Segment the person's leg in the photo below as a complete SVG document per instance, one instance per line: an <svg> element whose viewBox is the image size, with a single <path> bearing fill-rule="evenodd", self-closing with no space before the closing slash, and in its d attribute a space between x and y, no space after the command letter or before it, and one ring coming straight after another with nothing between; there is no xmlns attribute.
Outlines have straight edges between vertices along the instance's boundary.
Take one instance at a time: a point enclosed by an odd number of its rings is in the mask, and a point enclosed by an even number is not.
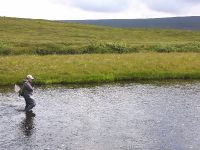
<svg viewBox="0 0 200 150"><path fill-rule="evenodd" d="M35 108L36 103L35 102L32 98L28 98L28 105L26 109L26 111L30 111L34 106Z"/></svg>
<svg viewBox="0 0 200 150"><path fill-rule="evenodd" d="M28 108L28 105L26 103L25 110Z"/></svg>
<svg viewBox="0 0 200 150"><path fill-rule="evenodd" d="M24 97L25 101L25 110L26 110L28 106L28 102L26 97Z"/></svg>

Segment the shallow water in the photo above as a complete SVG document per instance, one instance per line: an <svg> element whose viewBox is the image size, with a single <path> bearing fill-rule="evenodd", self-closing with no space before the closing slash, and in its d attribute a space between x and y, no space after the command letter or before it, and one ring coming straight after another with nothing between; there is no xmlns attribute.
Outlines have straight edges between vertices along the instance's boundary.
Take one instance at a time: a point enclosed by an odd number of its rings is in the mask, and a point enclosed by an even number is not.
<svg viewBox="0 0 200 150"><path fill-rule="evenodd" d="M68 87L56 87L36 88L34 95L37 104L32 113L27 113L23 112L24 102L23 98L19 98L16 94L9 90L0 90L0 149L26 150L29 149L40 150L49 149L53 150L57 149L72 150L119 150L123 149L128 150L185 150L192 149L196 150L200 149L200 82L184 83L179 82L171 84L165 83L158 83L154 84L150 83L143 84L137 83L112 84L87 87L78 87L74 88Z"/></svg>

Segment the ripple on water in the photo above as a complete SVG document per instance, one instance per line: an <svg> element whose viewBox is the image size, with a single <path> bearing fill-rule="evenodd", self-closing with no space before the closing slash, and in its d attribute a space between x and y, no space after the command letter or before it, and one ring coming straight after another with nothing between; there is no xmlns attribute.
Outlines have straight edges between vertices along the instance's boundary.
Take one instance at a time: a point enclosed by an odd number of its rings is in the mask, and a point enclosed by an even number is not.
<svg viewBox="0 0 200 150"><path fill-rule="evenodd" d="M32 113L28 114L23 111L24 107L24 100L11 92L0 92L0 149L85 149L95 149L99 150L112 149L156 149L179 149L183 150L200 148L200 133L200 83L153 84L127 83L125 84L99 85L99 86L73 88L61 87L37 88L34 94L34 98L37 104Z"/></svg>

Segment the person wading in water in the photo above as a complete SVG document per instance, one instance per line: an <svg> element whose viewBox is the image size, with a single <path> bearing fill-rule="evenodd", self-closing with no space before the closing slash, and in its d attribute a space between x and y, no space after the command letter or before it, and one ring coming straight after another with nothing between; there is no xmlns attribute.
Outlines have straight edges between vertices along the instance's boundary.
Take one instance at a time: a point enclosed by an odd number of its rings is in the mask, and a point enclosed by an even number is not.
<svg viewBox="0 0 200 150"><path fill-rule="evenodd" d="M36 104L34 99L31 98L31 96L33 93L33 88L31 84L33 79L35 79L31 76L33 75L27 75L25 79L23 80L23 84L20 95L24 97L26 103L25 110L26 112L30 112L33 107L35 107Z"/></svg>

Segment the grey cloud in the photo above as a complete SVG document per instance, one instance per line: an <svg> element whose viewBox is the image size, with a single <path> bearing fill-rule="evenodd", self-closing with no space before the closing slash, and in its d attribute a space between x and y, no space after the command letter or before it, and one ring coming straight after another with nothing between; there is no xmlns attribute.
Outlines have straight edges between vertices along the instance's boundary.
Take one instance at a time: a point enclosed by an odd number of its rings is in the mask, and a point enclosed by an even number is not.
<svg viewBox="0 0 200 150"><path fill-rule="evenodd" d="M198 0L182 0L188 3L200 3L200 1Z"/></svg>
<svg viewBox="0 0 200 150"><path fill-rule="evenodd" d="M185 11L187 11L187 7L188 8L196 4L200 4L200 1L198 0L175 0L177 1L173 0L158 0L160 1L152 0L143 0L144 3L150 8L157 11L173 13L177 13Z"/></svg>
<svg viewBox="0 0 200 150"><path fill-rule="evenodd" d="M64 5L73 7L78 8L82 10L94 12L106 12L110 13L115 12L120 12L129 9L131 5L132 4L136 6L137 4L141 4L145 5L151 9L152 10L159 12L165 12L175 14L179 14L187 12L191 7L197 5L195 4L200 4L200 0L47 0L54 3Z"/></svg>
<svg viewBox="0 0 200 150"><path fill-rule="evenodd" d="M89 11L100 12L119 12L124 10L128 8L129 6L129 2L132 0L72 0L70 1L73 6L79 8L83 10ZM63 1L65 0L61 0Z"/></svg>

